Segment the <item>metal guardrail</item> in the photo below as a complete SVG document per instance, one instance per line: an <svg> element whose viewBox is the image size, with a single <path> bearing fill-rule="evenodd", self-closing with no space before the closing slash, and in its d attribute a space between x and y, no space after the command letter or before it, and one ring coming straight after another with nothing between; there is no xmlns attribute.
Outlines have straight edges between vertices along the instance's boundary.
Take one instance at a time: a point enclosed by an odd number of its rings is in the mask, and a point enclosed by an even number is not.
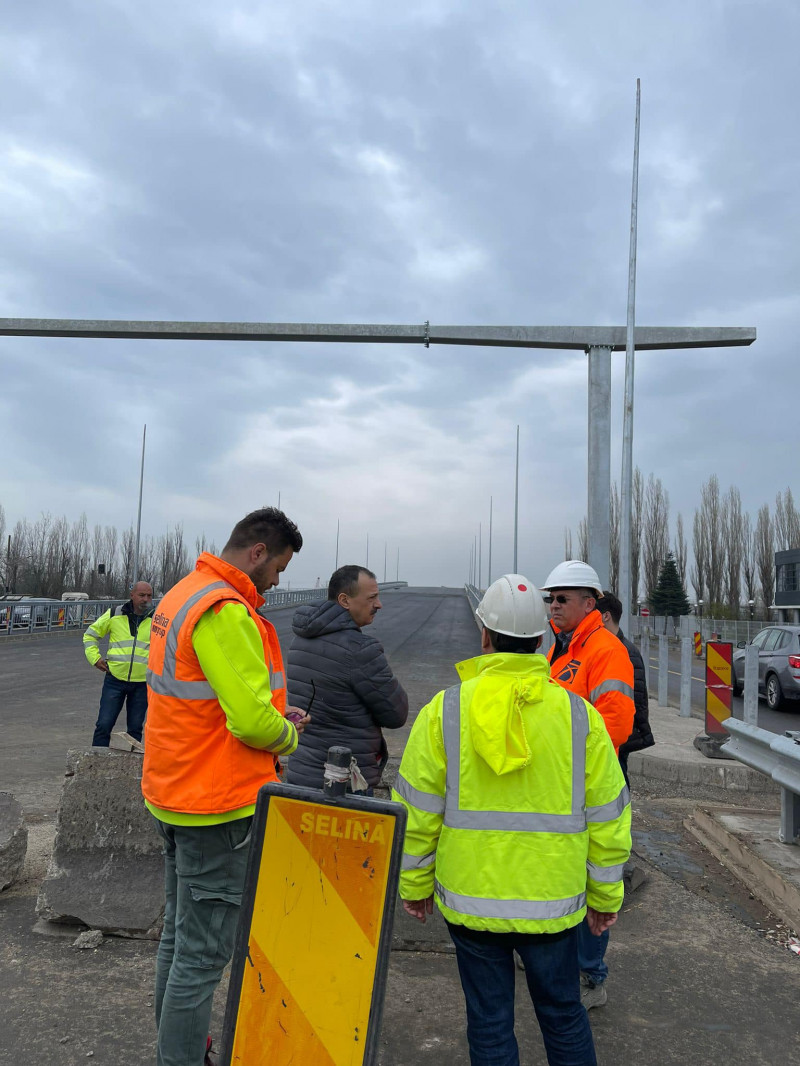
<svg viewBox="0 0 800 1066"><path fill-rule="evenodd" d="M798 844L800 836L800 732L788 732L782 737L754 725L731 718L721 723L732 736L724 745L724 751L746 765L770 777L781 787L781 810L779 838L784 844Z"/></svg>
<svg viewBox="0 0 800 1066"><path fill-rule="evenodd" d="M327 587L320 587L311 589L277 590L269 590L264 596L265 602L260 611L266 611L272 608L325 600L327 596ZM408 583L404 581L396 581L377 584L380 591L388 591L408 587Z"/></svg>
<svg viewBox="0 0 800 1066"><path fill-rule="evenodd" d="M28 600L0 600L0 639L38 633L63 632L87 627L110 608L118 606L127 601L123 600L100 600L62 601L42 602L34 599Z"/></svg>
<svg viewBox="0 0 800 1066"><path fill-rule="evenodd" d="M641 636L646 632L652 637L663 635L673 638L691 637L694 632L700 632L703 643L710 639L715 639L736 644L743 641L749 644L757 633L763 629L776 624L774 620L726 619L718 619L688 615L675 618L667 616L644 616L632 615L626 635L632 638Z"/></svg>

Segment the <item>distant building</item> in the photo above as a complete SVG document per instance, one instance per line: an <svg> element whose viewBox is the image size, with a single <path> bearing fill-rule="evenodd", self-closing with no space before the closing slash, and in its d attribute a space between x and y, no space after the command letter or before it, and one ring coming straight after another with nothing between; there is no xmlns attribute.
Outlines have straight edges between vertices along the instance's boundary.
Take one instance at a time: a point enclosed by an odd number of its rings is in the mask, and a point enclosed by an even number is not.
<svg viewBox="0 0 800 1066"><path fill-rule="evenodd" d="M780 621L800 623L800 549L796 548L775 553L776 578L774 607L779 613Z"/></svg>

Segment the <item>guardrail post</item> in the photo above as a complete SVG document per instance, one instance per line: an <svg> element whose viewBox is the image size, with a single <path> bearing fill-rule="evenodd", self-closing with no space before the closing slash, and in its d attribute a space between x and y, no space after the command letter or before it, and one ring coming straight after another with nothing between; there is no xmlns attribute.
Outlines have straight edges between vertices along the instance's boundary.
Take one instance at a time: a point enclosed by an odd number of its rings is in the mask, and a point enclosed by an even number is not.
<svg viewBox="0 0 800 1066"><path fill-rule="evenodd" d="M685 636L681 640L681 680L680 703L680 717L691 717L692 649L691 637Z"/></svg>
<svg viewBox="0 0 800 1066"><path fill-rule="evenodd" d="M743 720L751 725L758 726L758 691L759 649L755 646L749 644L745 650L745 667L743 697Z"/></svg>
<svg viewBox="0 0 800 1066"><path fill-rule="evenodd" d="M658 636L659 662L658 693L658 706L663 707L668 706L669 652L668 638L664 634Z"/></svg>
<svg viewBox="0 0 800 1066"><path fill-rule="evenodd" d="M781 817L779 833L780 842L792 845L800 835L800 797L783 786L781 792Z"/></svg>

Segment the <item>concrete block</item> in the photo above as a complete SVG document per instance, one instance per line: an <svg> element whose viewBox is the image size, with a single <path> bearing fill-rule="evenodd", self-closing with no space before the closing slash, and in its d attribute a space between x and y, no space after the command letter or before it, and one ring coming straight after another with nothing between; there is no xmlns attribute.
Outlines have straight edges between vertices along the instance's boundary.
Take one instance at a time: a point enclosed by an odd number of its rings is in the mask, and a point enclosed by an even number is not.
<svg viewBox="0 0 800 1066"><path fill-rule="evenodd" d="M96 748L86 752L70 752L57 818L55 842L51 862L39 893L36 909L39 917L54 922L78 922L108 934L157 939L163 919L164 887L162 846L152 818L145 807L141 793L142 757L135 753Z"/></svg>
<svg viewBox="0 0 800 1066"><path fill-rule="evenodd" d="M22 808L12 794L7 792L0 792L0 891L12 885L20 876L24 863L27 848L28 832L24 824Z"/></svg>

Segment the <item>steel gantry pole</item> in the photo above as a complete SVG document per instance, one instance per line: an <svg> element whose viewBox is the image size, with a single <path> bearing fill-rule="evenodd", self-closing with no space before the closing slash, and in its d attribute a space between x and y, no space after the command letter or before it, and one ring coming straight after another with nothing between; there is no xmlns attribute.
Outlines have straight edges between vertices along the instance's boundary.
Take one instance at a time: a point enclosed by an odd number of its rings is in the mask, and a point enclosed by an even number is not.
<svg viewBox="0 0 800 1066"><path fill-rule="evenodd" d="M492 523L493 517L492 513L493 507L493 497L490 495L489 526L488 562L487 587L491 586L492 582Z"/></svg>
<svg viewBox="0 0 800 1066"><path fill-rule="evenodd" d="M516 426L516 450L515 475L514 525L513 552L513 572L518 573L518 508L519 486L519 425Z"/></svg>
<svg viewBox="0 0 800 1066"><path fill-rule="evenodd" d="M611 346L592 346L587 351L589 364L588 409L588 561L597 573L603 588L607 590L609 583L610 549L610 489L611 475L610 460L611 436Z"/></svg>
<svg viewBox="0 0 800 1066"><path fill-rule="evenodd" d="M634 150L632 184L626 346L620 515L620 549L619 568L620 578L618 594L622 605L621 625L624 633L630 631L630 614L633 597L638 596L638 589L631 589L632 544L631 540L632 522L633 438L634 374L635 344L635 305L638 198L639 133L640 121L640 82L637 78Z"/></svg>
<svg viewBox="0 0 800 1066"><path fill-rule="evenodd" d="M143 427L142 448L140 472L140 481L138 503L137 525L132 585L135 585L139 579L140 542L141 520L143 488L143 480L145 456L146 432L146 423Z"/></svg>

